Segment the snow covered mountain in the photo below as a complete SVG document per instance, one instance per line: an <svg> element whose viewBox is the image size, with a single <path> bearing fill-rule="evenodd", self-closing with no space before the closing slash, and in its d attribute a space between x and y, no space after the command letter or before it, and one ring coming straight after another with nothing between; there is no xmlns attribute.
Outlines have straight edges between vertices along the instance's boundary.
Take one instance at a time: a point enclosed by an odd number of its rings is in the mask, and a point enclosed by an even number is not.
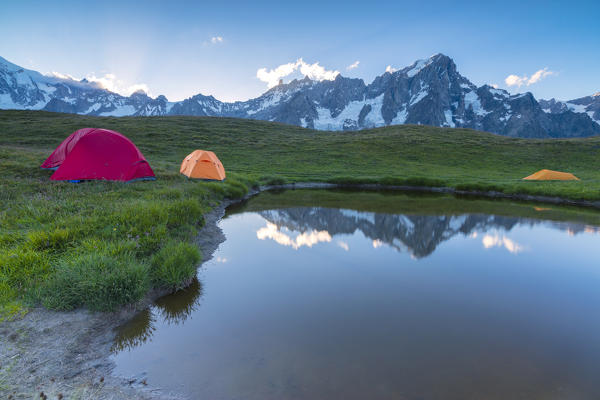
<svg viewBox="0 0 600 400"><path fill-rule="evenodd" d="M200 94L179 102L168 102L164 95L153 99L140 91L127 97L108 91L91 82L47 76L15 65L0 57L0 109L33 109L103 116L160 115L228 116L281 122L321 130L348 130L400 124L419 124L446 127L466 127L516 137L582 137L600 134L600 96L596 95L564 103L554 100L537 102L531 93L513 95L486 85L477 87L457 72L456 66L452 59L442 54L436 54L428 59L420 60L405 68L394 72L386 72L367 85L363 80L346 78L339 75L333 80L314 81L306 78L275 86L257 98L242 102L228 103Z"/></svg>
<svg viewBox="0 0 600 400"><path fill-rule="evenodd" d="M572 100L565 102L554 99L546 100L540 100L539 102L542 108L546 113L555 114L559 114L569 110L578 113L586 113L593 120L600 125L600 91L590 96L588 96Z"/></svg>
<svg viewBox="0 0 600 400"><path fill-rule="evenodd" d="M0 57L0 109L26 109L105 116L150 115L166 115L174 103L168 103L166 98L162 96L152 99L142 92L137 92L128 97L122 96L102 88L98 85L85 79L79 81L62 77L44 75L38 72L26 69L11 63Z"/></svg>

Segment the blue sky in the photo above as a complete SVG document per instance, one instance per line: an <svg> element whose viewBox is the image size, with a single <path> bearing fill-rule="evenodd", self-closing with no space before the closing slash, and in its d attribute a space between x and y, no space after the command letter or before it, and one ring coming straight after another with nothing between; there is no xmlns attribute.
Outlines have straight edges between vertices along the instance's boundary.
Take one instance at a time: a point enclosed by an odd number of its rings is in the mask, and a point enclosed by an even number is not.
<svg viewBox="0 0 600 400"><path fill-rule="evenodd" d="M0 18L0 55L16 64L45 73L53 71L79 78L90 77L103 80L106 87L123 92L146 86L152 95L164 94L171 100L179 100L198 93L211 94L222 101L243 100L259 95L267 89L267 83L257 78L257 71L263 67L268 71L302 58L309 70L319 72L313 64L317 62L327 71L338 71L345 76L363 78L367 84L388 67L401 68L416 60L440 52L453 57L460 73L478 85L492 83L513 92L532 91L537 98L573 99L600 91L600 1L479 1L451 2L447 1L339 2L314 1L290 2L213 2L157 1L135 2L107 0L96 4L80 1L47 2L21 1L3 1ZM285 81L301 76L298 70L284 77ZM515 75L510 82L522 84L508 87L505 81L509 75ZM357 68L346 69L358 60ZM533 74L546 68L546 73Z"/></svg>

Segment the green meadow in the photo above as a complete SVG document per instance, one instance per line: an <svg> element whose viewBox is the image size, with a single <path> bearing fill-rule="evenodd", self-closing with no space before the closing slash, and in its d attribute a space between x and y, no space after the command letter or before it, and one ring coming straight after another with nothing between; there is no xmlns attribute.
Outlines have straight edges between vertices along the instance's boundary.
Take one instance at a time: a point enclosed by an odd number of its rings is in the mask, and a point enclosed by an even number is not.
<svg viewBox="0 0 600 400"><path fill-rule="evenodd" d="M493 190L511 194L520 193L555 196L573 199L600 200L600 138L553 140L514 139L466 129L449 129L420 126L398 126L351 132L323 132L270 122L224 118L184 117L140 117L106 118L31 111L0 111L0 312L3 318L11 318L38 304L54 309L68 310L80 307L105 311L139 300L152 288L176 289L190 281L201 258L193 240L203 222L203 215L225 198L240 198L253 186L263 184L301 182L368 183L442 186L468 190ZM158 180L128 183L108 182L83 182L78 184L49 181L52 171L40 170L39 165L71 132L84 127L100 127L116 130L127 136L140 148L156 174ZM215 151L227 170L227 180L222 183L189 180L178 173L180 162L191 151L200 148ZM582 180L566 182L527 182L520 179L542 168L571 172Z"/></svg>

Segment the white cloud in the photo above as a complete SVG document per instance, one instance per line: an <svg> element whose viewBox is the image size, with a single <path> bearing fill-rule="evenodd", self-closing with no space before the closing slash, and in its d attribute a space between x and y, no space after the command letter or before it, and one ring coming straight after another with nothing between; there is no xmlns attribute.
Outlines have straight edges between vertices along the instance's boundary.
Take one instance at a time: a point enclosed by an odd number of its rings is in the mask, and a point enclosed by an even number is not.
<svg viewBox="0 0 600 400"><path fill-rule="evenodd" d="M120 94L124 96L128 96L138 91L142 91L149 95L150 95L150 91L148 85L144 83L139 83L130 85L119 79L115 75L110 73L99 77L93 73L86 76L87 81L95 85L99 88L108 90L112 92ZM45 74L47 76L67 80L72 80L77 82L81 81L81 78L77 78L70 75L53 71Z"/></svg>
<svg viewBox="0 0 600 400"><path fill-rule="evenodd" d="M334 80L339 73L339 71L335 70L327 70L316 62L313 64L309 64L305 63L302 59L299 59L300 72L311 79L320 81L325 80Z"/></svg>
<svg viewBox="0 0 600 400"><path fill-rule="evenodd" d="M510 87L511 86L515 86L519 87L523 85L527 80L527 76L520 77L516 75L512 74L505 79L505 81L506 85Z"/></svg>
<svg viewBox="0 0 600 400"><path fill-rule="evenodd" d="M392 65L388 65L385 70L385 72L387 72L392 73L397 71L397 69L392 67L390 66Z"/></svg>
<svg viewBox="0 0 600 400"><path fill-rule="evenodd" d="M274 69L268 71L266 68L262 68L257 71L257 78L262 81L267 83L269 88L276 86L282 78L291 74L297 69L297 62L295 63L291 63L283 64Z"/></svg>
<svg viewBox="0 0 600 400"><path fill-rule="evenodd" d="M549 76L556 75L557 73L549 70L546 66L545 68L539 70L529 77L526 75L520 76L513 74L509 75L505 80L506 86L515 86L520 87L523 85L529 86L536 83Z"/></svg>
<svg viewBox="0 0 600 400"><path fill-rule="evenodd" d="M490 84L490 86L496 89L498 89L499 85L495 83L491 83L493 84Z"/></svg>
<svg viewBox="0 0 600 400"><path fill-rule="evenodd" d="M216 46L225 42L225 39L221 36L215 35L217 36L213 36L208 39L203 41L201 45L205 47Z"/></svg>
<svg viewBox="0 0 600 400"><path fill-rule="evenodd" d="M482 240L483 246L487 249L494 247L503 247L507 249L511 253L516 254L524 250L523 246L505 236L500 236L497 234L493 235L486 234Z"/></svg>
<svg viewBox="0 0 600 400"><path fill-rule="evenodd" d="M360 63L360 61L356 60L358 61L356 61L350 65L346 67L346 70L352 70L356 68L357 68Z"/></svg>
<svg viewBox="0 0 600 400"><path fill-rule="evenodd" d="M276 86L279 82L279 80L289 75L298 70L304 75L313 80L333 80L340 72L336 70L327 70L317 62L313 64L308 64L300 57L296 62L283 64L274 69L268 70L265 68L258 69L256 75L259 80L267 83L269 88Z"/></svg>
<svg viewBox="0 0 600 400"><path fill-rule="evenodd" d="M138 91L142 91L149 95L150 95L150 91L147 84L141 83L130 85L119 79L113 74L106 74L100 77L96 77L94 73L85 77L89 81L95 83L102 88L125 96L129 96L134 93Z"/></svg>
<svg viewBox="0 0 600 400"><path fill-rule="evenodd" d="M547 67L546 68L536 71L531 77L528 82L528 85L534 84L548 76L551 76L557 74L553 71L549 71Z"/></svg>
<svg viewBox="0 0 600 400"><path fill-rule="evenodd" d="M126 92L129 92L130 94L141 91L147 94L149 94L149 87L145 84L141 83L143 84L135 84L128 87L127 86Z"/></svg>
<svg viewBox="0 0 600 400"><path fill-rule="evenodd" d="M79 80L74 77L70 75L66 74L64 74L57 72L54 71L47 73L44 75L48 76L61 79L68 80Z"/></svg>

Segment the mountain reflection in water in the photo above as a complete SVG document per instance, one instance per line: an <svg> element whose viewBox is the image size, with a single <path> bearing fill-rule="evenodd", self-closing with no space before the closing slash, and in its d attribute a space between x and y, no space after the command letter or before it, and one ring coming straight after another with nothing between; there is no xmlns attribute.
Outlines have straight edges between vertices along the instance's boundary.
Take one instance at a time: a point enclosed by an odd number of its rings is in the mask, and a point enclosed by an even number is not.
<svg viewBox="0 0 600 400"><path fill-rule="evenodd" d="M489 231L510 231L517 225L532 226L541 224L573 234L585 232L598 232L598 228L579 223L563 222L551 222L526 218L479 214L449 215L400 215L318 207L296 207L291 208L263 211L258 213L267 221L267 226L258 230L256 235L260 239L271 239L280 244L297 249L303 246L310 247L319 242L329 242L337 235L352 234L357 231L362 232L364 236L371 239L375 248L384 244L402 252L407 252L417 259L431 255L441 243L457 235L476 236ZM482 235L482 242L485 248L502 246L512 253L517 253L523 250L522 246L507 237L494 232L494 235ZM294 232L298 233L292 238Z"/></svg>
<svg viewBox="0 0 600 400"><path fill-rule="evenodd" d="M547 221L528 218L478 214L452 215L400 215L318 207L293 207L282 209L262 211L257 213L266 221L266 226L257 230L257 238L261 240L272 240L279 244L296 249L303 247L311 247L319 243L329 243L338 235L348 235L360 230L366 238L371 239L374 248L385 245L400 252L408 252L413 258L418 259L431 255L439 245L457 235L469 236L473 238L481 237L483 248L502 247L515 255L526 248L499 231L510 232L516 225L529 226L543 225L574 235L582 233L600 233L600 228L582 223ZM167 325L183 323L198 307L202 293L202 285L195 277L190 286L173 294L162 297L155 302L154 306L137 314L134 318L118 330L118 334L112 350L117 352L139 346L151 340L155 330L156 320L160 319ZM340 241L337 245L349 251L348 244Z"/></svg>
<svg viewBox="0 0 600 400"><path fill-rule="evenodd" d="M256 400L268 398L304 400L335 399L417 399L450 400L557 398L581 399L599 398L600 322L596 308L600 300L600 254L597 250L600 213L591 210L508 202L458 199L450 196L295 191L276 194L267 192L230 209L219 224L227 239L201 269L191 287L162 298L120 328L112 351L117 376L143 375L149 385L191 398Z"/></svg>

